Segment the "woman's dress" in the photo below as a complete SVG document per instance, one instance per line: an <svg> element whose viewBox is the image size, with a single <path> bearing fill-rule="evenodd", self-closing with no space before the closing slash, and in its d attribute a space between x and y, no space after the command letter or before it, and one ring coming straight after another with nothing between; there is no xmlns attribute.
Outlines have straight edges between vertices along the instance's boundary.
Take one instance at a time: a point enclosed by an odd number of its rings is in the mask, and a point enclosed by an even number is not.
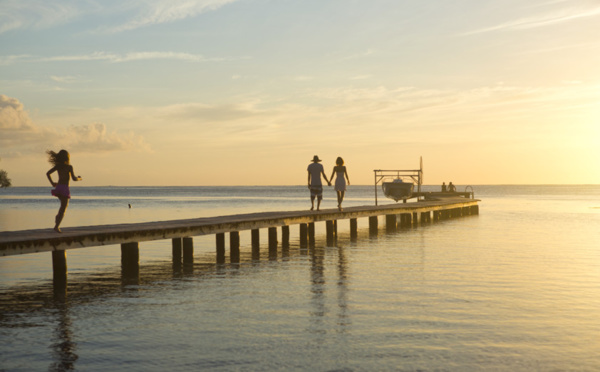
<svg viewBox="0 0 600 372"><path fill-rule="evenodd" d="M346 191L346 181L344 176L345 174L345 167L344 167L340 170L336 169L336 177L334 189L337 191Z"/></svg>

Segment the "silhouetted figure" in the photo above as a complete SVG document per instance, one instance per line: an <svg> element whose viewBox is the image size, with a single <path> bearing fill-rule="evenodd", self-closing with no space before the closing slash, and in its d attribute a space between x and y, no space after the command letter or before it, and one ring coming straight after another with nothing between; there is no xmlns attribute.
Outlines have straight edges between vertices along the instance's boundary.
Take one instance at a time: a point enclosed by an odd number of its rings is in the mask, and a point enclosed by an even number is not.
<svg viewBox="0 0 600 372"><path fill-rule="evenodd" d="M326 180L329 186L332 184L327 180L326 174L325 176L323 165L319 164L321 161L316 154L313 158L313 163L309 164L307 169L308 173L308 187L310 191L311 202L311 206L310 210L314 210L314 201L316 197L318 199L317 208L319 212L322 199L323 186L322 188L321 175Z"/></svg>
<svg viewBox="0 0 600 372"><path fill-rule="evenodd" d="M65 212L68 206L70 195L69 183L71 178L74 181L79 181L83 179L79 176L75 176L74 173L73 167L70 163L70 154L65 150L61 150L57 153L49 150L47 153L49 158L49 162L54 165L47 173L47 177L54 188L51 192L54 196L58 197L61 203L58 213L55 218L55 223L54 230L60 233L61 231L59 227L64 217ZM59 179L57 184L52 180L51 173L58 172Z"/></svg>
<svg viewBox="0 0 600 372"><path fill-rule="evenodd" d="M452 182L449 182L448 189L449 192L456 192L456 189L455 184L454 186Z"/></svg>
<svg viewBox="0 0 600 372"><path fill-rule="evenodd" d="M333 179L334 175L337 175L335 182L334 188L337 194L338 205L338 209L342 212L342 204L346 189L346 180L348 181L347 184L350 185L349 179L343 159L339 156L336 160L336 165L333 170L329 184Z"/></svg>
<svg viewBox="0 0 600 372"><path fill-rule="evenodd" d="M444 181L441 187L441 192L447 192L447 187Z"/></svg>

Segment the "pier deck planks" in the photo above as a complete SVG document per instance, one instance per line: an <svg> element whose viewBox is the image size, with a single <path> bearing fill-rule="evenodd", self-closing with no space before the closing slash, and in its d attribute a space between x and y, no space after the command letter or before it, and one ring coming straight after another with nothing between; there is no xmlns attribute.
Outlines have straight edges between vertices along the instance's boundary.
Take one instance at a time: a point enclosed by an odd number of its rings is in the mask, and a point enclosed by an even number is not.
<svg viewBox="0 0 600 372"><path fill-rule="evenodd" d="M31 230L0 232L0 255L3 256L89 247L178 238L246 230L343 219L351 219L393 214L428 212L473 206L477 205L478 200L458 197L450 197L437 200L431 200L408 203L399 203L376 206L359 206L346 208L341 212L336 209L325 209L318 212L305 210L295 211L268 212L188 219L126 224L88 226L64 228L61 234L54 232L51 228Z"/></svg>

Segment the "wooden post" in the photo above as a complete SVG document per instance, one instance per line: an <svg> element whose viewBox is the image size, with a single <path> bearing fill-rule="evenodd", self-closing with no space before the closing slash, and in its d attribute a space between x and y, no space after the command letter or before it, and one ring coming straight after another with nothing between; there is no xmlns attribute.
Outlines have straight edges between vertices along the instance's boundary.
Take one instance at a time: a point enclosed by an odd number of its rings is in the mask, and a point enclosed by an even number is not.
<svg viewBox="0 0 600 372"><path fill-rule="evenodd" d="M225 263L225 237L224 233L219 233L217 234L216 235L216 243L217 263L221 264Z"/></svg>
<svg viewBox="0 0 600 372"><path fill-rule="evenodd" d="M193 265L193 238L191 237L185 237L182 239L183 243L183 261L184 265Z"/></svg>
<svg viewBox="0 0 600 372"><path fill-rule="evenodd" d="M269 227L268 230L268 236L269 254L270 258L274 253L276 256L277 252L277 247L278 243L277 238L277 228L275 227Z"/></svg>
<svg viewBox="0 0 600 372"><path fill-rule="evenodd" d="M122 266L127 268L131 267L133 268L139 266L139 243L134 242L132 243L125 243L121 245L122 259L121 257Z"/></svg>
<svg viewBox="0 0 600 372"><path fill-rule="evenodd" d="M231 232L230 233L230 259L231 263L239 263L240 261L240 245L239 232L237 231L233 231Z"/></svg>
<svg viewBox="0 0 600 372"><path fill-rule="evenodd" d="M281 227L282 237L282 247L285 248L289 248L289 244L290 230L289 226L285 225Z"/></svg>
<svg viewBox="0 0 600 372"><path fill-rule="evenodd" d="M172 241L172 249L173 263L174 267L180 267L182 262L183 242L182 238L173 238Z"/></svg>
<svg viewBox="0 0 600 372"><path fill-rule="evenodd" d="M373 216L369 217L369 230L371 235L377 235L378 227L378 217L376 216Z"/></svg>
<svg viewBox="0 0 600 372"><path fill-rule="evenodd" d="M332 220L328 220L327 222L326 220L326 238L327 246L333 246L334 242L334 231L333 222Z"/></svg>
<svg viewBox="0 0 600 372"><path fill-rule="evenodd" d="M357 240L357 229L358 231L357 224L357 219L355 218L351 218L350 221L350 235L351 241L353 241Z"/></svg>
<svg viewBox="0 0 600 372"><path fill-rule="evenodd" d="M252 229L251 232L251 237L252 255L252 259L255 260L260 260L260 234L259 229Z"/></svg>
<svg viewBox="0 0 600 372"><path fill-rule="evenodd" d="M419 214L417 212L413 212L412 215L412 226L417 226L419 223Z"/></svg>
<svg viewBox="0 0 600 372"><path fill-rule="evenodd" d="M53 278L53 282L54 290L61 292L60 289L66 289L67 283L67 271L66 250L60 250L58 251L52 251Z"/></svg>
<svg viewBox="0 0 600 372"><path fill-rule="evenodd" d="M300 224L299 228L300 242L300 247L304 248L307 247L308 243L307 238L308 240L308 225L306 224Z"/></svg>
<svg viewBox="0 0 600 372"><path fill-rule="evenodd" d="M312 222L308 224L308 231L309 243L310 245L314 245L315 243L315 226L314 222Z"/></svg>
<svg viewBox="0 0 600 372"><path fill-rule="evenodd" d="M388 233L397 231L397 224L396 215L394 214L389 214L385 216L386 218L386 230Z"/></svg>
<svg viewBox="0 0 600 372"><path fill-rule="evenodd" d="M131 243L127 243L121 244L121 251L122 255L121 259L122 267L122 275L124 279L129 279L125 281L129 283L131 279L133 279L132 283L137 283L137 279L139 278L139 242L133 242Z"/></svg>
<svg viewBox="0 0 600 372"><path fill-rule="evenodd" d="M259 229L252 229L251 232L251 243L253 248L255 247L259 247L260 245L260 236Z"/></svg>

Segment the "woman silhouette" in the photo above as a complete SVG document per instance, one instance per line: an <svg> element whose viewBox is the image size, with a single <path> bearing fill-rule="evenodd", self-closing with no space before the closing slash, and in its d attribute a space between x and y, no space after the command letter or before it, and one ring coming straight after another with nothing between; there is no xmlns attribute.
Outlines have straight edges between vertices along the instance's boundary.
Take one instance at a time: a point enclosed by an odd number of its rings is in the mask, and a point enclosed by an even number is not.
<svg viewBox="0 0 600 372"><path fill-rule="evenodd" d="M336 177L334 188L337 194L338 205L338 209L342 212L342 204L346 189L346 179L349 186L350 183L346 168L344 165L344 161L340 156L336 160L336 165L333 169L330 181L329 182L333 181L333 177L337 174L337 179Z"/></svg>

